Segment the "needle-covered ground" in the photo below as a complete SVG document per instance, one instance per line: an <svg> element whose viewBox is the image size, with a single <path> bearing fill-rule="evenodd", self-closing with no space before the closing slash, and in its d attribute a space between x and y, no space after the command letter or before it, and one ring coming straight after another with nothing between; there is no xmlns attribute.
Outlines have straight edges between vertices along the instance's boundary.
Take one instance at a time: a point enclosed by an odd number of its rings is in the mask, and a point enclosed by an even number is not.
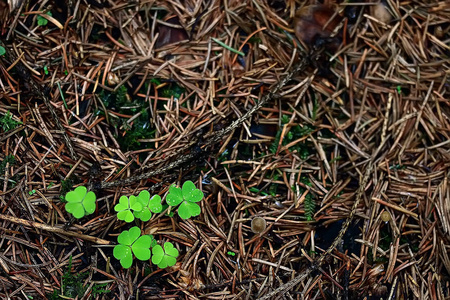
<svg viewBox="0 0 450 300"><path fill-rule="evenodd" d="M183 0L157 1L10 1L0 0L0 299L262 299L276 299L278 294L290 299L445 299L450 297L450 176L449 32L450 4L444 1L403 1L318 3L297 1L205 1ZM198 188L204 197L184 190L184 183L191 181L190 191ZM255 229L251 222L255 219L265 226Z"/></svg>

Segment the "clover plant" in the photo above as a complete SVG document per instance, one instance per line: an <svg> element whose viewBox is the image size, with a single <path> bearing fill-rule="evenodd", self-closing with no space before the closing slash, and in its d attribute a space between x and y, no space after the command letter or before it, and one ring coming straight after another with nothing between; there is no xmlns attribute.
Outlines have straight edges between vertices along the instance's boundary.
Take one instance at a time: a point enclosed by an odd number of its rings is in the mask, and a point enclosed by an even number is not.
<svg viewBox="0 0 450 300"><path fill-rule="evenodd" d="M137 197L132 195L129 197L121 196L114 209L117 213L117 218L128 223L137 218L144 222L149 221L153 213L159 213L168 206L178 206L178 213L182 219L187 219L193 216L198 216L201 212L200 206L196 203L202 200L204 196L203 192L196 188L192 181L188 181L183 184L182 189L173 185L169 188L169 193L166 198L167 204L161 204L161 198L158 194L151 197L149 192L145 190L140 192ZM118 237L118 245L115 246L113 252L114 257L119 260L123 268L130 268L133 262L133 256L142 261L151 259L152 262L162 268L175 265L179 253L172 243L166 241L163 246L157 244L152 235L141 235L141 230L136 225L128 230L123 231ZM77 219L94 212L96 208L96 195L93 191L88 192L86 187L80 186L74 190L67 193L65 197L66 203L65 208L67 212L72 214Z"/></svg>
<svg viewBox="0 0 450 300"><path fill-rule="evenodd" d="M152 259L153 264L159 265L157 266L161 268L165 268L168 266L174 266L176 263L176 258L178 257L179 253L172 243L168 242L164 242L164 249L163 247L159 245L155 245L152 249L153 254Z"/></svg>
<svg viewBox="0 0 450 300"><path fill-rule="evenodd" d="M133 212L134 216L144 222L145 222L151 219L152 213L158 213L162 211L161 197L159 195L155 195L151 198L150 199L150 194L148 191L144 190L145 191L141 191L137 198L138 202L142 204L142 209L139 211L136 210Z"/></svg>
<svg viewBox="0 0 450 300"><path fill-rule="evenodd" d="M169 189L169 193L166 198L166 202L171 206L176 206L180 204L178 208L178 212L179 216L183 219L187 219L191 217L200 215L201 211L200 206L196 203L202 200L204 196L203 192L196 187L192 181L186 181L181 188L177 187L173 184Z"/></svg>
<svg viewBox="0 0 450 300"><path fill-rule="evenodd" d="M37 17L37 22L39 26L46 26L48 24L48 20L45 18L39 15ZM52 14L49 10L46 14L49 16L52 16Z"/></svg>
<svg viewBox="0 0 450 300"><path fill-rule="evenodd" d="M0 46L0 56L2 56L6 54L6 49L4 47Z"/></svg>
<svg viewBox="0 0 450 300"><path fill-rule="evenodd" d="M75 190L71 191L66 194L65 199L67 202L65 206L66 211L71 214L76 218L79 219L94 212L96 208L96 197L95 193L91 191L87 193L87 188L83 186L78 186Z"/></svg>
<svg viewBox="0 0 450 300"><path fill-rule="evenodd" d="M149 260L151 256L151 252L150 248L155 245L156 245L156 241L154 240L152 235L145 235L141 236L141 231L136 225L128 230L123 231L118 237L118 242L119 244L114 247L113 252L114 257L119 260L123 268L127 268L131 267L133 260L133 254L137 259L145 261L145 260Z"/></svg>
<svg viewBox="0 0 450 300"><path fill-rule="evenodd" d="M132 195L129 198L125 196L121 196L119 200L119 203L115 205L114 210L119 213L117 213L117 218L124 221L128 223L132 222L135 218L133 211L138 211L139 213L142 209L142 205L138 199L138 198Z"/></svg>

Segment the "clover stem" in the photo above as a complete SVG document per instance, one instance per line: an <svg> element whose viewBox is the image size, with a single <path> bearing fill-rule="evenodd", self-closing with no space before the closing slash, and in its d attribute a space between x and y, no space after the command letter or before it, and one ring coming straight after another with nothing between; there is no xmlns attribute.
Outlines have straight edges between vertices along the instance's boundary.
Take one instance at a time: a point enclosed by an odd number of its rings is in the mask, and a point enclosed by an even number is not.
<svg viewBox="0 0 450 300"><path fill-rule="evenodd" d="M75 222L76 218L71 214L69 214L70 216L69 222L68 220L64 225L63 229L66 231L67 231L70 226Z"/></svg>

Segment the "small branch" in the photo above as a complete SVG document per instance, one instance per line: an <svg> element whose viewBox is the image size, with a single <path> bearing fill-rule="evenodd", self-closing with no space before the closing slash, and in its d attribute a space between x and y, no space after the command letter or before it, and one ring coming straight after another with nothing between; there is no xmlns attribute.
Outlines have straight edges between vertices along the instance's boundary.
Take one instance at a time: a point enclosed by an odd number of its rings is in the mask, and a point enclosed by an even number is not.
<svg viewBox="0 0 450 300"><path fill-rule="evenodd" d="M110 243L109 241L99 238L71 231L63 230L65 229L54 227L49 225L36 222L18 218L6 215L0 214L0 219L8 221L30 227L32 227L50 232L56 233L67 236L78 238L83 240L92 242L96 244L103 245L109 245Z"/></svg>

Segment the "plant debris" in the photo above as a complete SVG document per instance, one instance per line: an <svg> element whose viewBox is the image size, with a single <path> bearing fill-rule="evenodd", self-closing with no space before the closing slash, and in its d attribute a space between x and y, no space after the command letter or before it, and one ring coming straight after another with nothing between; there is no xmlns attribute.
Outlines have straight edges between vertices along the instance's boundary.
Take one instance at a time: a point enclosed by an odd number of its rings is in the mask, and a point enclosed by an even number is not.
<svg viewBox="0 0 450 300"><path fill-rule="evenodd" d="M81 299L126 299L130 297L184 299L275 299L281 295L294 299L376 299L447 299L450 295L450 107L449 102L450 6L446 1L360 3L327 1L323 4L288 1L158 1L143 2L65 1L0 1L0 176L2 187L0 198L0 299L64 299L71 296ZM137 217L129 224L117 220L114 209L122 197L133 199L144 191L165 201L173 185L182 187L187 180L205 196L201 202L189 193L190 219L181 218L169 205L158 206L158 213ZM155 260L164 270L151 263L146 252L140 259L125 261L133 266L126 271L112 253L120 233L135 227L136 234L152 235L160 242ZM95 192L98 201L85 217L75 220L65 210L67 192L81 186ZM255 235L254 220L264 220L264 228Z"/></svg>

